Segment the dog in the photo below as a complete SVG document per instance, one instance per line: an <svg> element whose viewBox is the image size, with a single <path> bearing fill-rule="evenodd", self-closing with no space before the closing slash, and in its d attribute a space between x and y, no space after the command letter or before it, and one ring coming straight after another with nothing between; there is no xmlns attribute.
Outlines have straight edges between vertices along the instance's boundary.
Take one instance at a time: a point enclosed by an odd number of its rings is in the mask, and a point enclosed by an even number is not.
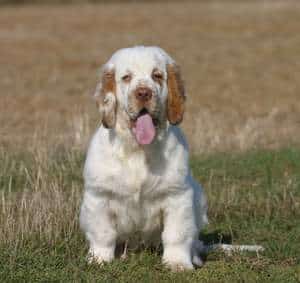
<svg viewBox="0 0 300 283"><path fill-rule="evenodd" d="M80 224L89 243L89 260L99 263L111 262L116 257L116 247L126 242L130 248L142 245L151 246L161 242L163 247L162 261L173 270L178 271L189 269L203 265L199 254L202 244L198 239L200 231L207 222L207 204L205 195L201 187L192 176L189 166L189 154L188 145L182 132L178 125L183 118L186 97L185 90L179 67L176 63L163 49L156 47L135 46L118 50L102 68L100 81L96 88L95 99L99 110L102 123L94 135L89 146L84 169L84 184L85 188L80 215Z"/></svg>

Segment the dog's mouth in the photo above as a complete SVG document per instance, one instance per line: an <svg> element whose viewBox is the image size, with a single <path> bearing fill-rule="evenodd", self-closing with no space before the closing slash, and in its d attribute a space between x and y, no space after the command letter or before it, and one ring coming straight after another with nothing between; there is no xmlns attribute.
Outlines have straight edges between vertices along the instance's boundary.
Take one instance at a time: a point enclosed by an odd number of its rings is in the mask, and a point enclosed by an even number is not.
<svg viewBox="0 0 300 283"><path fill-rule="evenodd" d="M158 119L152 117L152 116L146 108L143 108L133 120L132 118L132 130L135 137L137 141L140 145L147 145L152 143L155 137L156 133L156 129L158 125Z"/></svg>

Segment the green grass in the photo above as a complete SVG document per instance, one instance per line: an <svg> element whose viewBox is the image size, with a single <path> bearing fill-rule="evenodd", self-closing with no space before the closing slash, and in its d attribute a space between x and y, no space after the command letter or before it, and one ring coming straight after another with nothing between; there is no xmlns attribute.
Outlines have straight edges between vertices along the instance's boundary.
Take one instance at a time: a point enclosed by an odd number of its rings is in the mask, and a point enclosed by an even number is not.
<svg viewBox="0 0 300 283"><path fill-rule="evenodd" d="M266 251L258 254L248 253L227 256L219 252L210 253L207 257L204 267L193 272L172 273L162 265L158 254L147 250L137 253L131 253L126 261L117 260L101 267L94 264L88 265L85 259L87 247L84 237L78 227L78 214L82 188L82 174L83 154L79 152L66 152L61 149L44 155L36 153L11 154L4 151L0 152L0 193L2 192L0 223L0 282L156 282L300 282L300 148L291 148L278 151L261 151L238 154L225 153L207 156L194 157L191 162L194 176L202 183L208 196L210 223L200 237L207 243L220 242L242 244L259 244L264 246Z"/></svg>

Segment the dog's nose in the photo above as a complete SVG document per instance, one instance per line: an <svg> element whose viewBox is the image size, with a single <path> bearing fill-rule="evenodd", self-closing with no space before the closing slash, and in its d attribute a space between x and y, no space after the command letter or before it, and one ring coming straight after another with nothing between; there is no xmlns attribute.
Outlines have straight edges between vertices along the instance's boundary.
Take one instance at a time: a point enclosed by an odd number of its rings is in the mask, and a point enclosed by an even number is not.
<svg viewBox="0 0 300 283"><path fill-rule="evenodd" d="M137 89L135 95L136 93L136 98L141 101L145 102L150 100L152 97L152 90L148 88L144 87L141 87Z"/></svg>

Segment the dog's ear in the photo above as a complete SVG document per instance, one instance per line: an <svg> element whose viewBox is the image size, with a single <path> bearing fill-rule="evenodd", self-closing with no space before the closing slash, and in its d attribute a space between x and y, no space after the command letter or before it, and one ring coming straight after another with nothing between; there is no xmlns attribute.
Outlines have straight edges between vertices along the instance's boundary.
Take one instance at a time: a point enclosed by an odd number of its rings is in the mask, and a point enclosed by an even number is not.
<svg viewBox="0 0 300 283"><path fill-rule="evenodd" d="M116 92L115 71L112 66L104 66L101 71L101 76L100 81L97 86L94 96L100 113L102 122L104 127L109 128L114 128L116 121L116 109L117 105Z"/></svg>
<svg viewBox="0 0 300 283"><path fill-rule="evenodd" d="M174 125L178 124L182 121L184 112L185 102L186 97L185 94L184 84L182 80L179 66L174 63L170 64L167 64L167 83L168 87L167 106L167 117L170 123Z"/></svg>

